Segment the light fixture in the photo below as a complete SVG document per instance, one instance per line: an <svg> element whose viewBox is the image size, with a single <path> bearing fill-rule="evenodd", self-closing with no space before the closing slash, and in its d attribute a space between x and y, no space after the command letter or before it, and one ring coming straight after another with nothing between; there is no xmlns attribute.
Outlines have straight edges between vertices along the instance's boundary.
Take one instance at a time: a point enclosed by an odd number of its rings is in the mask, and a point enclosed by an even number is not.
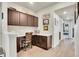
<svg viewBox="0 0 79 59"><path fill-rule="evenodd" d="M34 4L34 2L29 2L30 4Z"/></svg>
<svg viewBox="0 0 79 59"><path fill-rule="evenodd" d="M65 12L64 10L63 14L67 14L66 10Z"/></svg>

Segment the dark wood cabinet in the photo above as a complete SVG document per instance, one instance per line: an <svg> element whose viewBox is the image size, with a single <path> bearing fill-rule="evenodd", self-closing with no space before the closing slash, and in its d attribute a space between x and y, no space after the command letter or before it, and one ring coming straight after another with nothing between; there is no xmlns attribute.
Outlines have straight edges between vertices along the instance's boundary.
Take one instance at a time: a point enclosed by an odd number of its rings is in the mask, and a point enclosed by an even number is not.
<svg viewBox="0 0 79 59"><path fill-rule="evenodd" d="M22 43L24 39L25 41L25 36L21 36L23 37L17 37L16 41L17 47L16 45L17 49L17 53L18 52L22 49L23 49L22 45L24 43Z"/></svg>
<svg viewBox="0 0 79 59"><path fill-rule="evenodd" d="M35 45L36 45L36 43L37 35L33 35L32 38L32 44Z"/></svg>
<svg viewBox="0 0 79 59"><path fill-rule="evenodd" d="M38 17L36 17L34 16L33 22L33 26L37 27L38 25Z"/></svg>
<svg viewBox="0 0 79 59"><path fill-rule="evenodd" d="M47 44L47 37L46 36L42 36L41 38L41 42L40 43L42 48L47 49L48 49Z"/></svg>
<svg viewBox="0 0 79 59"><path fill-rule="evenodd" d="M16 40L17 44L17 52L21 51L20 50L20 40L18 36L17 38L17 42Z"/></svg>
<svg viewBox="0 0 79 59"><path fill-rule="evenodd" d="M8 9L8 25L19 25L19 12L17 11Z"/></svg>
<svg viewBox="0 0 79 59"><path fill-rule="evenodd" d="M20 19L19 17L20 21L20 25L23 26L27 26L28 25L27 22L27 14L20 12Z"/></svg>
<svg viewBox="0 0 79 59"><path fill-rule="evenodd" d="M33 16L29 15L28 16L28 26L33 26Z"/></svg>
<svg viewBox="0 0 79 59"><path fill-rule="evenodd" d="M38 17L33 16L22 12L17 11L14 9L8 9L8 25L12 25L25 26L32 26L37 27L38 25Z"/></svg>
<svg viewBox="0 0 79 59"><path fill-rule="evenodd" d="M33 35L32 38L32 45L34 45L44 49L47 50L51 48L52 48L52 36L45 36L37 35ZM20 36L22 37L17 37L16 44L17 44L16 48L17 46L17 52L18 52L22 49L23 49L22 43L23 44L22 42L25 40L25 36Z"/></svg>
<svg viewBox="0 0 79 59"><path fill-rule="evenodd" d="M52 47L52 38L51 37L53 36L49 36L49 38L46 36L34 35L33 34L32 44L42 48L47 50Z"/></svg>
<svg viewBox="0 0 79 59"><path fill-rule="evenodd" d="M77 4L77 10L78 12L77 12L79 16L79 3L78 1Z"/></svg>

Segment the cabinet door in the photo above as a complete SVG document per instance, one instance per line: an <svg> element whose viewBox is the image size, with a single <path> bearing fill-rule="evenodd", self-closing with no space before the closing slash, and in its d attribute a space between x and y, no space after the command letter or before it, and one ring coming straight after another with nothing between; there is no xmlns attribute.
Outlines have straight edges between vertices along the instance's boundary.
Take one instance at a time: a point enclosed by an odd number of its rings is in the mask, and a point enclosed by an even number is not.
<svg viewBox="0 0 79 59"><path fill-rule="evenodd" d="M17 40L16 44L17 42L17 52L21 51L20 50L20 38L18 36L16 42Z"/></svg>
<svg viewBox="0 0 79 59"><path fill-rule="evenodd" d="M40 41L41 37L39 36L38 35L37 42L37 46L41 47Z"/></svg>
<svg viewBox="0 0 79 59"><path fill-rule="evenodd" d="M47 49L47 37L45 36L41 36L41 47L45 49Z"/></svg>
<svg viewBox="0 0 79 59"><path fill-rule="evenodd" d="M33 26L33 16L29 15L28 16L28 26Z"/></svg>
<svg viewBox="0 0 79 59"><path fill-rule="evenodd" d="M34 15L33 24L36 28L38 25L38 17L35 17Z"/></svg>
<svg viewBox="0 0 79 59"><path fill-rule="evenodd" d="M12 10L8 10L8 25L19 25L19 12L17 11Z"/></svg>
<svg viewBox="0 0 79 59"><path fill-rule="evenodd" d="M27 26L27 15L23 13L20 12L20 25L25 26Z"/></svg>
<svg viewBox="0 0 79 59"><path fill-rule="evenodd" d="M35 45L36 45L37 37L37 35L33 35L32 38L32 44Z"/></svg>

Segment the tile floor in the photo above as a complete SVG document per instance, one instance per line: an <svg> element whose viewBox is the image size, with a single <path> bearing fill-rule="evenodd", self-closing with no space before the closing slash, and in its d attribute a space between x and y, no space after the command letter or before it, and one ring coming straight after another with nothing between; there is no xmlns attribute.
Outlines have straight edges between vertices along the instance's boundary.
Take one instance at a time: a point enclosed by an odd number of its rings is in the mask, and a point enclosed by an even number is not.
<svg viewBox="0 0 79 59"><path fill-rule="evenodd" d="M26 51L22 50L19 52L17 54L18 57L74 57L75 56L74 49L74 44L72 40L70 39L71 40L66 39L64 40L62 40L58 46L56 48L52 48L48 50L45 50L36 46L32 46L34 47L31 49L27 49Z"/></svg>

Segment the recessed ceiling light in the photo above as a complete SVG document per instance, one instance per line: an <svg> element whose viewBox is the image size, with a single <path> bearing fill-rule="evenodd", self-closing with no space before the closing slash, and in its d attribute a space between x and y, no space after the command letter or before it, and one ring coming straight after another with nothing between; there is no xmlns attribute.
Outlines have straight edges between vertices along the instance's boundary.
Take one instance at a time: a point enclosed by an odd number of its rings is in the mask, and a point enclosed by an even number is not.
<svg viewBox="0 0 79 59"><path fill-rule="evenodd" d="M64 10L63 14L67 14L66 10L65 12Z"/></svg>
<svg viewBox="0 0 79 59"><path fill-rule="evenodd" d="M30 4L34 4L34 2L29 2Z"/></svg>

